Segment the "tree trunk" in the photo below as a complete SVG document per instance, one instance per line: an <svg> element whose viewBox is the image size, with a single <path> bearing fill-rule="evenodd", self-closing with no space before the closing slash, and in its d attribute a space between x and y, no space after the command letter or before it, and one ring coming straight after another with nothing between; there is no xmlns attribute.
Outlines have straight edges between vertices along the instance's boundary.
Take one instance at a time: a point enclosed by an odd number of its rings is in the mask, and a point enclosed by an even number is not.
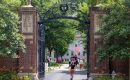
<svg viewBox="0 0 130 80"><path fill-rule="evenodd" d="M49 49L49 57L51 57L51 55L52 49Z"/></svg>
<svg viewBox="0 0 130 80"><path fill-rule="evenodd" d="M112 57L109 57L109 74L112 74L113 69L112 64Z"/></svg>
<svg viewBox="0 0 130 80"><path fill-rule="evenodd" d="M49 50L49 55L51 58L51 50Z"/></svg>
<svg viewBox="0 0 130 80"><path fill-rule="evenodd" d="M56 62L58 62L58 51L56 49L55 52Z"/></svg>

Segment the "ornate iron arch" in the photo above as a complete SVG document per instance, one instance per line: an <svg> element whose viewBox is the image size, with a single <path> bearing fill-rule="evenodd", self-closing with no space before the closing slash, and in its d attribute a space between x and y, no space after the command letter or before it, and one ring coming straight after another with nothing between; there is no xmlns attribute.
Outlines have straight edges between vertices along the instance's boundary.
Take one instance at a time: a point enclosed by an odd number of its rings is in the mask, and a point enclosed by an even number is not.
<svg viewBox="0 0 130 80"><path fill-rule="evenodd" d="M48 23L58 19L70 19L78 21L85 26L86 25L91 23L88 21L79 19L76 15L77 12L80 12L82 14L86 14L82 12L83 11L77 10L73 7L72 6L73 10L70 11L69 9L71 8L66 4L62 4L58 5L55 5L52 7L47 11L40 16L40 21L37 23L39 24L38 35L39 36L38 43L39 49L38 47L39 59L39 67L38 65L39 69L38 67L39 78L44 77L45 73L45 31L46 23ZM87 33L86 32L87 36L87 43L86 41L87 45L87 60L89 63L89 51L90 53L89 49L90 51L89 46L90 45L89 41L90 37L89 39L89 27L86 27ZM89 71L87 71L87 75L89 76ZM61 10L64 9L66 10Z"/></svg>

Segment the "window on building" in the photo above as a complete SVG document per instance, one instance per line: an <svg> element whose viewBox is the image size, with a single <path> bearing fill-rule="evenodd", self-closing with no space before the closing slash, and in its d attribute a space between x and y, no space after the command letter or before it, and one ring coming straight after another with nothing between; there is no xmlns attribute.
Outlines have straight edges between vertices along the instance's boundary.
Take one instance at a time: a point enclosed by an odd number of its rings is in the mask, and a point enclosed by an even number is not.
<svg viewBox="0 0 130 80"><path fill-rule="evenodd" d="M85 51L83 51L83 56L85 56Z"/></svg>
<svg viewBox="0 0 130 80"><path fill-rule="evenodd" d="M71 57L72 56L75 54L71 53Z"/></svg>

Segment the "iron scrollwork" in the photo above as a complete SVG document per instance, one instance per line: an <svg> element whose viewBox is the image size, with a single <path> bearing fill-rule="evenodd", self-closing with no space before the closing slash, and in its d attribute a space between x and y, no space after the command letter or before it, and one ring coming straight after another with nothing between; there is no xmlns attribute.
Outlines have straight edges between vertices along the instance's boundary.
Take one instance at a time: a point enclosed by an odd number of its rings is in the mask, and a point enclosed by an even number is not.
<svg viewBox="0 0 130 80"><path fill-rule="evenodd" d="M45 26L43 24L39 24L39 28L38 33L39 31L39 37L38 41L39 49L38 48L39 54L39 59L38 57L39 60L39 64L38 62L39 66L38 70L39 74L39 78L44 77L45 71Z"/></svg>
<svg viewBox="0 0 130 80"><path fill-rule="evenodd" d="M84 20L79 19L76 15L76 17L72 16L74 13L68 13L69 11L71 12L75 11L80 13L84 15L85 14L87 14L79 10L76 10L76 8L75 4L73 4L70 6L69 6L70 4L60 4L60 5L52 7L47 11L45 12L41 18L40 22L39 23L39 45L38 43L39 47L39 75L40 77L44 76L45 72L45 27L47 26L46 23L50 22L57 19L72 19L78 21L83 25L87 27L89 27L86 25L91 23L87 22L86 17L86 16L83 18ZM88 41L85 43L88 43L87 46L88 48L89 49L90 46L88 45L90 45L89 42L89 40ZM87 34L86 32L88 39L89 39L89 32ZM74 9L70 11L69 9L71 8ZM57 11L59 10L59 7L61 11ZM88 56L87 59L89 59L89 55ZM89 70L87 74L89 75ZM90 50L88 50L88 54L89 54L89 51ZM65 16L64 14L65 12Z"/></svg>

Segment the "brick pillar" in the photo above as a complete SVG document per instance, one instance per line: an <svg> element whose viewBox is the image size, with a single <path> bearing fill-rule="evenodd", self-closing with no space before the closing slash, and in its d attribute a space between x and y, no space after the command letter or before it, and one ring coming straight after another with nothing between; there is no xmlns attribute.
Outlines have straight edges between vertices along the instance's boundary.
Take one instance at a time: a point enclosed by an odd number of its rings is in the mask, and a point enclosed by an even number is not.
<svg viewBox="0 0 130 80"><path fill-rule="evenodd" d="M24 74L29 73L37 75L38 69L38 63L37 65L38 61L37 57L38 55L38 51L37 44L38 46L37 40L38 28L37 30L38 25L37 23L39 19L38 14L36 10L33 6L29 5L21 7L20 11L21 21L21 32L23 35L25 39L26 51L26 53L20 53L19 64L19 72L20 74Z"/></svg>
<svg viewBox="0 0 130 80"><path fill-rule="evenodd" d="M92 7L90 10L90 53L89 62L90 68L89 67L90 71L90 72L93 76L94 75L98 73L102 74L106 73L107 75L108 71L108 60L107 59L99 63L98 61L97 50L98 48L102 47L103 43L103 41L101 33L98 32L99 27L100 28L102 21L101 23L101 19L100 16L104 16L102 15L106 14L106 11L101 9L97 7Z"/></svg>
<svg viewBox="0 0 130 80"><path fill-rule="evenodd" d="M130 58L129 60L129 80L130 80Z"/></svg>
<svg viewBox="0 0 130 80"><path fill-rule="evenodd" d="M90 68L90 73L94 73L94 66L95 62L94 55L94 13L91 8L90 19L90 50L89 63L90 67L89 70Z"/></svg>

